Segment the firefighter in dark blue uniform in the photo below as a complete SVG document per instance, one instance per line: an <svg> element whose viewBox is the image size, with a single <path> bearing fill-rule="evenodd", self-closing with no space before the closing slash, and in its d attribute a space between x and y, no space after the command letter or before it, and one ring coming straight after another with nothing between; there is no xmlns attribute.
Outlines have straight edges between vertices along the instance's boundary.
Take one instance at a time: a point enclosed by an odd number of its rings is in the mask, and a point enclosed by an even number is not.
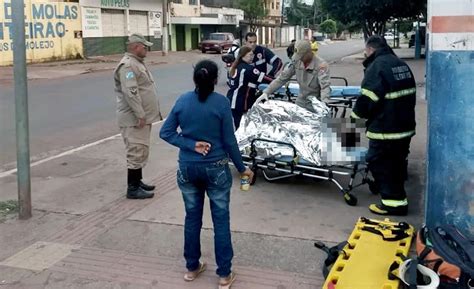
<svg viewBox="0 0 474 289"><path fill-rule="evenodd" d="M239 51L238 57L232 66L229 73L230 76L229 83L230 88L227 94L230 102L234 120L235 130L239 127L242 115L250 109L254 103L256 99L255 95L258 85L262 83L269 83L274 80L263 72L260 71L251 64L253 57L253 51L248 47L242 47Z"/></svg>
<svg viewBox="0 0 474 289"><path fill-rule="evenodd" d="M407 161L411 139L415 134L415 125L416 84L413 74L408 65L396 56L383 38L375 34L366 41L366 59L363 64L366 69L361 87L361 95L357 100L351 115L354 118L361 118L366 119L367 133L369 140L369 149L367 157L368 166L374 179L377 189L381 196L381 204L371 204L369 208L372 213L383 215L406 215L408 210L408 202L404 186L407 175Z"/></svg>

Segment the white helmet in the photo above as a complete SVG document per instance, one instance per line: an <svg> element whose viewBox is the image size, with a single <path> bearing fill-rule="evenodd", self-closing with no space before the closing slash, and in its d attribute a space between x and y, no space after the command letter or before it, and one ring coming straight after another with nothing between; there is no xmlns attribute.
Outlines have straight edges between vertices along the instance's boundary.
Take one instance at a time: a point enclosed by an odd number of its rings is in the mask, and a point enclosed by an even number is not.
<svg viewBox="0 0 474 289"><path fill-rule="evenodd" d="M416 289L437 289L440 283L440 281L439 277L436 272L422 265L418 264L417 265L417 271L424 276L428 277L430 279L429 284L423 285L417 285ZM399 269L399 273L398 277L407 285L409 285L408 280L407 282L408 276L406 276L409 267L410 267L412 260L408 259L406 260L400 264Z"/></svg>

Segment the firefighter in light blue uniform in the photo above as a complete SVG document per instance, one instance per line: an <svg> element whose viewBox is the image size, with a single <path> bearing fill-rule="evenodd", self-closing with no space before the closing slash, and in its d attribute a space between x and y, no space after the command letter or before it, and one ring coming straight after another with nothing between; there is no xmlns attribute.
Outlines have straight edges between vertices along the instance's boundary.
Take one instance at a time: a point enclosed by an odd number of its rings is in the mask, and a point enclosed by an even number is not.
<svg viewBox="0 0 474 289"><path fill-rule="evenodd" d="M230 70L229 84L230 88L227 94L230 102L233 115L235 128L238 129L242 117L252 106L255 102L256 98L255 95L258 85L262 83L270 83L273 79L252 65L251 62L253 58L253 53L249 47L242 47L239 51L238 57Z"/></svg>

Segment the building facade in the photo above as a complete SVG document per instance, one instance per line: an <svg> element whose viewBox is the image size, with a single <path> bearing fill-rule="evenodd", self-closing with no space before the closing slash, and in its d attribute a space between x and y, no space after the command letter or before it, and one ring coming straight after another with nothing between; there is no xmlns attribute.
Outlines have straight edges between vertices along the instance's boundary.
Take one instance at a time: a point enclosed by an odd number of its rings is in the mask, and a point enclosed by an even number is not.
<svg viewBox="0 0 474 289"><path fill-rule="evenodd" d="M199 0L175 0L170 3L169 11L170 19L170 50L175 51L185 51L197 49L200 41L207 38L210 33L215 32L229 32L234 33L237 37L240 20L243 20L244 14L242 10L224 7L222 8L202 6Z"/></svg>
<svg viewBox="0 0 474 289"><path fill-rule="evenodd" d="M209 7L213 7L220 8L224 7L231 8L236 8L235 6L237 1L227 0L200 0L201 5L203 5Z"/></svg>
<svg viewBox="0 0 474 289"><path fill-rule="evenodd" d="M282 9L281 5L283 0L266 0L262 2L263 7L267 13L267 16L259 21L258 22L258 27L255 32L258 38L257 42L261 45L272 47L279 45L279 38L277 35L278 30L282 25ZM244 19L241 23L242 27L242 35L244 35L251 30L248 19Z"/></svg>
<svg viewBox="0 0 474 289"><path fill-rule="evenodd" d="M126 40L128 36L133 33L140 33L144 35L148 41L155 43L151 50L162 50L163 0L79 0L81 8L84 52L85 56L90 56L105 55L123 53L126 49Z"/></svg>
<svg viewBox="0 0 474 289"><path fill-rule="evenodd" d="M25 0L25 15L26 57L28 62L37 62L81 58L83 55L83 48L81 36L81 11L77 3L67 3L58 1L36 0ZM13 46L12 34L13 30L11 4L11 0L0 0L0 65L11 65L13 62Z"/></svg>

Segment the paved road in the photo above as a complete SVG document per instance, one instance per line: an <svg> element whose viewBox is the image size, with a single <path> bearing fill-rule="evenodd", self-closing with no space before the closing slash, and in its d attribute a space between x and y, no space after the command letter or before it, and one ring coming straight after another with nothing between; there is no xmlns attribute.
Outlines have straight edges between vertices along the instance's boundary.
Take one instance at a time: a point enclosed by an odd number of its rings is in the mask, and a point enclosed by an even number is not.
<svg viewBox="0 0 474 289"><path fill-rule="evenodd" d="M115 99L112 88L111 70L58 79L50 80L35 80L29 82L30 139L32 160L36 160L116 134L118 131L115 124ZM193 88L191 79L192 69L192 63L161 65L150 67L159 87L163 114L167 115L177 97L182 93ZM13 90L11 86L0 87L0 171L15 168L15 130ZM341 42L320 46L320 56L329 61L337 61L343 57L363 50L363 40L353 41ZM226 92L224 68L222 69L217 90L222 93ZM281 49L276 53L287 62L285 50ZM220 56L210 54L205 56L214 59L221 64Z"/></svg>

